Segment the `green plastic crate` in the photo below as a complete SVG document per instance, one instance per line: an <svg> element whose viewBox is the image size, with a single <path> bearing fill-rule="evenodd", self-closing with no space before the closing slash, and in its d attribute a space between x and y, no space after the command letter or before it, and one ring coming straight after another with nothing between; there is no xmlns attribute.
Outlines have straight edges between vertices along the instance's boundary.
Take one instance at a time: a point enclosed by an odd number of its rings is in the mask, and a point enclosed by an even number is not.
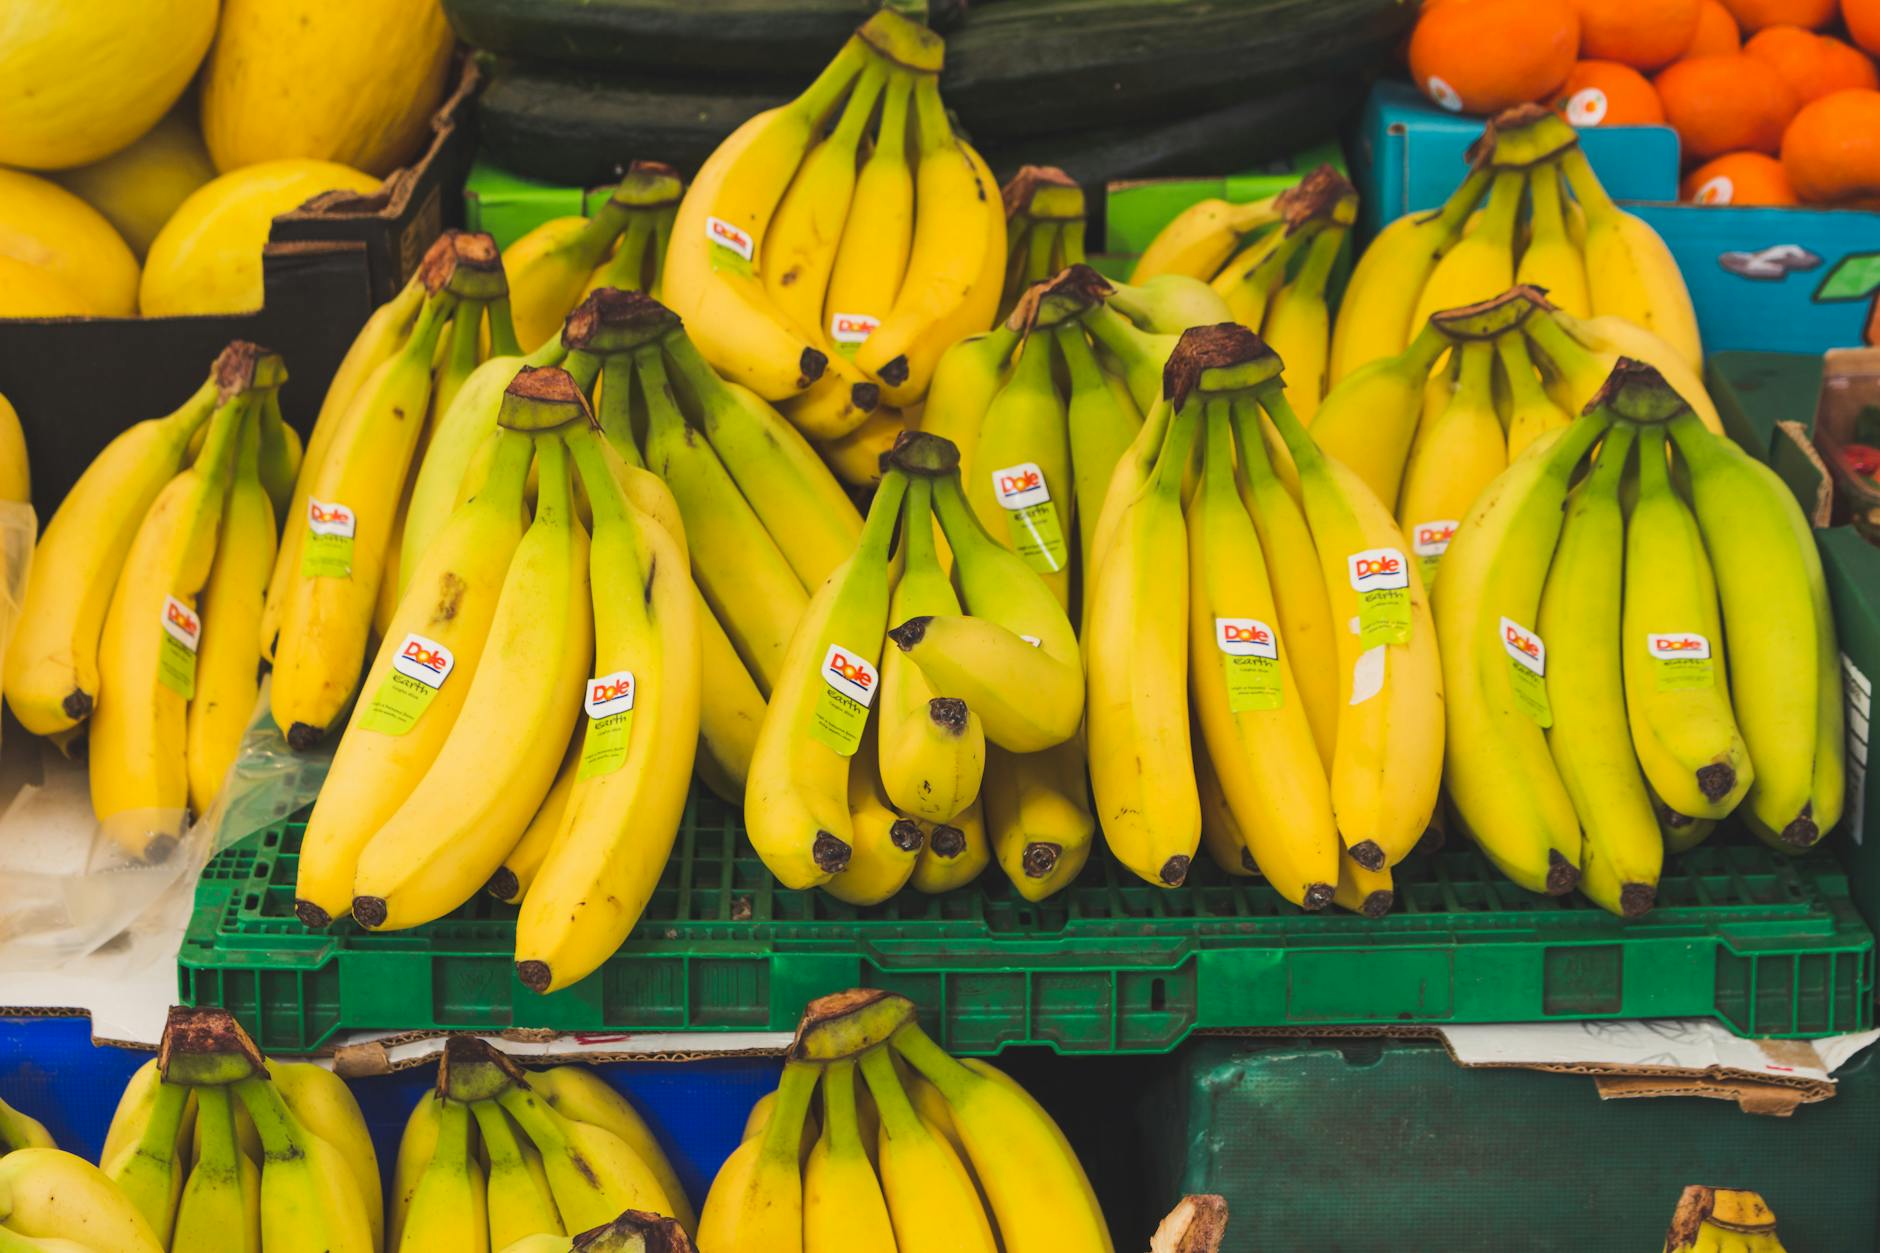
<svg viewBox="0 0 1880 1253"><path fill-rule="evenodd" d="M583 983L544 998L513 974L513 908L483 897L427 928L371 935L344 921L327 934L308 932L291 913L300 820L265 829L218 855L204 871L178 962L181 1000L230 1008L269 1050L312 1050L343 1030L472 1029L790 1031L808 998L851 986L880 986L910 995L954 1052L990 1055L1011 1044L1043 1044L1062 1052L1165 1053L1196 1029L1713 1016L1740 1034L1803 1038L1864 1029L1873 1023L1874 938L1850 904L1841 867L1826 855L1791 861L1751 843L1707 846L1671 863L1652 914L1627 924L1576 898L1541 898L1512 885L1474 851L1446 851L1401 867L1398 911L1376 922L1336 911L1306 915L1263 886L1228 880L1200 861L1188 887L1170 892L1141 883L1104 853L1072 887L1041 905L1023 901L993 868L973 886L933 899L908 890L879 908L855 909L820 892L783 890L751 850L734 811L701 791L688 809L673 858L641 922L618 955Z"/></svg>

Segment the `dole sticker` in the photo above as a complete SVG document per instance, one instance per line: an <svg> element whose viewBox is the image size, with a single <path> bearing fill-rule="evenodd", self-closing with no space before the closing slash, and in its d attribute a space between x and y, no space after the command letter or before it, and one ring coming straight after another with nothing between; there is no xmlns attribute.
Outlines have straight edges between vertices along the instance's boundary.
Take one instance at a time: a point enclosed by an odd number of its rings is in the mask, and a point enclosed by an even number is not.
<svg viewBox="0 0 1880 1253"><path fill-rule="evenodd" d="M1517 704L1543 728L1552 726L1551 708L1545 678L1546 645L1537 634L1504 616L1500 618L1499 628L1502 645L1509 658L1511 682Z"/></svg>
<svg viewBox="0 0 1880 1253"><path fill-rule="evenodd" d="M1366 650L1380 645L1406 643L1410 637L1412 617L1409 589L1409 566L1405 555L1396 548L1378 548L1351 554L1348 558L1348 574L1352 588L1359 594L1359 637Z"/></svg>
<svg viewBox="0 0 1880 1253"><path fill-rule="evenodd" d="M1255 619L1215 617L1215 634L1223 665L1230 713L1279 709L1283 695L1276 633L1270 625Z"/></svg>
<svg viewBox="0 0 1880 1253"><path fill-rule="evenodd" d="M1445 552L1459 525L1458 520L1437 520L1416 524L1412 529L1412 550L1419 557L1440 556Z"/></svg>
<svg viewBox="0 0 1880 1253"><path fill-rule="evenodd" d="M577 776L580 780L613 773L623 765L627 757L637 686L632 671L617 671L588 679L584 693L584 709L588 717Z"/></svg>
<svg viewBox="0 0 1880 1253"><path fill-rule="evenodd" d="M1537 675L1545 675L1545 645L1539 636L1504 616L1500 620L1501 637L1504 648L1512 659Z"/></svg>
<svg viewBox="0 0 1880 1253"><path fill-rule="evenodd" d="M445 644L414 633L408 633L392 658L391 669L361 713L360 730L393 736L403 736L418 722L454 668L454 654Z"/></svg>
<svg viewBox="0 0 1880 1253"><path fill-rule="evenodd" d="M1034 463L1021 463L1017 465L992 471L991 476L995 494L1001 506L1009 510L1014 510L1037 504L1048 503L1051 499L1047 482L1041 468Z"/></svg>
<svg viewBox="0 0 1880 1253"><path fill-rule="evenodd" d="M705 231L711 243L734 254L748 263L754 260L755 245L753 237L747 232L733 224L714 216L707 216L705 224Z"/></svg>
<svg viewBox="0 0 1880 1253"><path fill-rule="evenodd" d="M861 345L880 326L880 320L872 315L853 313L833 313L830 318L829 333L831 341L839 345Z"/></svg>
<svg viewBox="0 0 1880 1253"><path fill-rule="evenodd" d="M302 545L301 572L304 577L349 577L352 569L353 548L356 530L356 513L344 503L322 501L309 497L307 504L307 531Z"/></svg>
<svg viewBox="0 0 1880 1253"><path fill-rule="evenodd" d="M1662 691L1695 690L1711 686L1714 682L1711 641L1705 636L1694 632L1647 633L1647 650L1652 662L1656 689Z"/></svg>
<svg viewBox="0 0 1880 1253"><path fill-rule="evenodd" d="M356 516L350 508L337 502L324 502L308 497L308 519L309 529L313 534L353 539L356 529Z"/></svg>
<svg viewBox="0 0 1880 1253"><path fill-rule="evenodd" d="M1708 660L1712 656L1708 637L1690 632L1648 633L1648 647L1653 657L1660 660Z"/></svg>
<svg viewBox="0 0 1880 1253"><path fill-rule="evenodd" d="M1005 511L1012 548L1039 574L1053 574L1065 569L1068 561L1068 549L1057 506L1051 496L1049 484L1043 471L1037 464L1027 462L991 471L991 478L996 500Z"/></svg>
<svg viewBox="0 0 1880 1253"><path fill-rule="evenodd" d="M201 638L201 619L198 613L176 598L166 596L162 612L158 678L161 683L185 700L193 699L195 691L196 660Z"/></svg>
<svg viewBox="0 0 1880 1253"><path fill-rule="evenodd" d="M1353 554L1347 559L1351 585L1359 593L1380 589L1408 589L1408 566L1403 554L1398 549L1372 549Z"/></svg>
<svg viewBox="0 0 1880 1253"><path fill-rule="evenodd" d="M1248 656L1277 659L1278 654L1276 634L1266 623L1248 618L1215 617L1217 643L1221 651L1231 656Z"/></svg>
<svg viewBox="0 0 1880 1253"><path fill-rule="evenodd" d="M879 674L874 664L855 650L832 644L826 651L820 670L823 686L812 717L811 732L814 738L844 757L852 756L859 746L875 692L879 685Z"/></svg>

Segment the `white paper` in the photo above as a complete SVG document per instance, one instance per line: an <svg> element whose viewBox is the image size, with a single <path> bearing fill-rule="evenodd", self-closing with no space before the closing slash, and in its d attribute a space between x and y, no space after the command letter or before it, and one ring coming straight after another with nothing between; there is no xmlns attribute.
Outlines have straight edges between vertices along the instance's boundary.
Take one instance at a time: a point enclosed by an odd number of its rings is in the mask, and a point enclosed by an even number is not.
<svg viewBox="0 0 1880 1253"><path fill-rule="evenodd" d="M1456 1059L1465 1065L1533 1066L1571 1065L1689 1071L1696 1076L1724 1070L1830 1083L1833 1072L1880 1036L1880 1030L1810 1041L1779 1041L1769 1050L1760 1041L1733 1036L1722 1024L1708 1019L1657 1019L1649 1020L1602 1020L1533 1024L1446 1025L1440 1029Z"/></svg>

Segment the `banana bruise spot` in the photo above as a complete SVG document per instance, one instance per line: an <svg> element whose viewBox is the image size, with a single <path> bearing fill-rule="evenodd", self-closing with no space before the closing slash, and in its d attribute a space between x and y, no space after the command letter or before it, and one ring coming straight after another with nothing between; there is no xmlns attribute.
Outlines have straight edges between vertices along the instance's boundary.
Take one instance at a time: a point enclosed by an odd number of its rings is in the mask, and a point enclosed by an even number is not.
<svg viewBox="0 0 1880 1253"><path fill-rule="evenodd" d="M1184 855L1176 855L1169 858L1160 869L1159 876L1163 883L1172 887L1181 885L1185 880L1189 870L1191 858Z"/></svg>
<svg viewBox="0 0 1880 1253"><path fill-rule="evenodd" d="M658 559L656 555L649 561L647 573L642 586L642 597L643 605L650 607L653 601L654 593L654 586L657 575L657 565Z"/></svg>
<svg viewBox="0 0 1880 1253"><path fill-rule="evenodd" d="M1309 911L1321 910L1332 901L1335 890L1334 885L1323 883L1313 883L1308 886L1302 897L1302 908Z"/></svg>
<svg viewBox="0 0 1880 1253"><path fill-rule="evenodd" d="M438 601L432 615L433 624L450 622L458 615L467 585L466 581L455 572L448 571L442 576Z"/></svg>
<svg viewBox="0 0 1880 1253"><path fill-rule="evenodd" d="M1348 851L1354 861L1367 870L1376 871L1383 870L1385 863L1385 856L1381 847L1374 840L1365 840L1348 847Z"/></svg>
<svg viewBox="0 0 1880 1253"><path fill-rule="evenodd" d="M966 838L964 832L957 827L945 824L938 824L933 827L929 840L929 849L936 856L949 860L958 856L966 849Z"/></svg>
<svg viewBox="0 0 1880 1253"><path fill-rule="evenodd" d="M1027 844L1022 854L1021 865L1026 876L1032 878L1044 878L1054 870L1059 861L1062 849L1060 844L1047 842L1033 842Z"/></svg>
<svg viewBox="0 0 1880 1253"><path fill-rule="evenodd" d="M851 846L830 832L818 830L811 851L813 860L820 869L830 873L839 873L847 868L852 855Z"/></svg>
<svg viewBox="0 0 1880 1253"><path fill-rule="evenodd" d="M1622 886L1619 898L1622 916L1626 918L1636 918L1650 911L1655 903L1656 889L1655 885L1642 883L1627 883Z"/></svg>
<svg viewBox="0 0 1880 1253"><path fill-rule="evenodd" d="M295 913L303 925L314 930L325 930L332 924L331 916L323 909L312 902L304 900L296 900L294 907Z"/></svg>
<svg viewBox="0 0 1880 1253"><path fill-rule="evenodd" d="M1380 890L1368 895L1362 904L1361 909L1363 916L1374 919L1383 917L1389 913L1394 903L1394 891Z"/></svg>
<svg viewBox="0 0 1880 1253"><path fill-rule="evenodd" d="M928 711L930 720L944 731L956 736L963 734L968 727L968 709L964 699L949 697L936 697L929 700Z"/></svg>
<svg viewBox="0 0 1880 1253"><path fill-rule="evenodd" d="M925 836L918 823L904 818L895 820L889 830L890 841L898 850L911 853L919 851L925 842Z"/></svg>
<svg viewBox="0 0 1880 1253"><path fill-rule="evenodd" d="M1736 781L1736 773L1733 767L1726 763L1714 763L1701 767L1695 774L1700 791L1708 800L1715 801L1726 795L1734 788Z"/></svg>
<svg viewBox="0 0 1880 1253"><path fill-rule="evenodd" d="M1573 890L1580 878L1580 870L1566 859L1557 849L1549 849L1549 868L1546 879L1546 890L1548 895L1554 896L1563 895Z"/></svg>
<svg viewBox="0 0 1880 1253"><path fill-rule="evenodd" d="M539 960L529 960L517 963L517 975L522 983L536 992L543 992L552 982L552 974L547 963ZM576 1154L574 1159L578 1167L591 1178L591 1174L585 1162Z"/></svg>

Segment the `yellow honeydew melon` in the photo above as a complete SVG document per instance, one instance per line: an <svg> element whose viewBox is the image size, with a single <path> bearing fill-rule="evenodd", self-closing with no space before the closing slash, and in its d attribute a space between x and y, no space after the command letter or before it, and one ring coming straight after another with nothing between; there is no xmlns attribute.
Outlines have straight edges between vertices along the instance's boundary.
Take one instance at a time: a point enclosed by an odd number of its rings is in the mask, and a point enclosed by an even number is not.
<svg viewBox="0 0 1880 1253"><path fill-rule="evenodd" d="M47 179L19 171L0 169L0 255L44 270L82 297L90 312L108 316L132 316L137 311L138 265L135 256L106 218L75 195Z"/></svg>
<svg viewBox="0 0 1880 1253"><path fill-rule="evenodd" d="M31 318L77 316L94 316L97 311L78 291L48 270L0 254L0 318Z"/></svg>
<svg viewBox="0 0 1880 1253"><path fill-rule="evenodd" d="M193 192L217 176L191 112L173 111L128 147L92 164L60 173L55 180L98 210L117 230L139 260L147 254L150 244L179 206Z"/></svg>

